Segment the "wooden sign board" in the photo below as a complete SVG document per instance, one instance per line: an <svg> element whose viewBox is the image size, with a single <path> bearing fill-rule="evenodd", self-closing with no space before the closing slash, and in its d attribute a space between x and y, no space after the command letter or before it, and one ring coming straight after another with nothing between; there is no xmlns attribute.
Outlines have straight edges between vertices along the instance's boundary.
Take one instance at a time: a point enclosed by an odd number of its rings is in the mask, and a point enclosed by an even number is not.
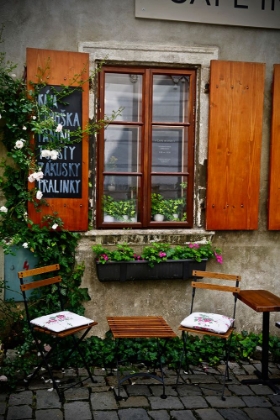
<svg viewBox="0 0 280 420"><path fill-rule="evenodd" d="M40 206L40 213L31 202L28 206L29 216L34 223L43 224L42 219L45 215L52 215L56 212L63 221L65 229L72 231L87 231L88 223L88 136L84 135L81 142L68 145L62 148L56 160L42 157L41 152L46 148L48 139L39 134L34 140L37 153L37 163L41 168L44 174L43 179L39 180L36 186L43 194L43 198L47 201L47 205ZM80 128L85 129L88 121L89 107L89 85L88 80L89 56L85 53L33 49L27 48L27 81L31 90L31 82L36 83L41 82L48 84L39 91L38 100L39 105L44 105L51 94L56 99L56 92L60 91L62 85L76 87L69 95L63 98L63 102L54 100L54 110L57 115L56 122L63 125L63 135L68 137L70 132ZM33 188L34 183L28 187ZM80 80L84 82L81 86Z"/></svg>

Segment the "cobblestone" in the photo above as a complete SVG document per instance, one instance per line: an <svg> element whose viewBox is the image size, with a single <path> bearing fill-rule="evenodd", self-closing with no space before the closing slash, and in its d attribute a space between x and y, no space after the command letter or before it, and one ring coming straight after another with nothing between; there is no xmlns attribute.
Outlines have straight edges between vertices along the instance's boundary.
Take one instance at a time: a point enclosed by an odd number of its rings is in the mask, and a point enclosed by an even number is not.
<svg viewBox="0 0 280 420"><path fill-rule="evenodd" d="M15 391L9 392L0 389L0 420L198 420L275 420L280 419L280 390L278 396L266 385L242 385L241 380L250 378L258 365L257 361L244 364L234 363L230 365L230 375L234 381L226 383L225 392L225 402L221 398L221 386L222 376L217 373L222 366L217 369L205 366L192 367L189 375L182 374L182 382L176 387L176 372L169 369L164 370L167 376L165 391L166 399L161 398L164 389L159 382L149 378L133 378L133 382L128 380L123 384L119 400L115 370L110 377L110 372L100 368L95 368L97 383L86 382L85 386L75 387L64 392L65 401L60 402L56 391L49 392L50 385L43 384L42 381L33 381L27 387L20 383ZM269 368L272 375L280 380L280 371L278 365L270 363ZM75 372L69 369L67 379Z"/></svg>

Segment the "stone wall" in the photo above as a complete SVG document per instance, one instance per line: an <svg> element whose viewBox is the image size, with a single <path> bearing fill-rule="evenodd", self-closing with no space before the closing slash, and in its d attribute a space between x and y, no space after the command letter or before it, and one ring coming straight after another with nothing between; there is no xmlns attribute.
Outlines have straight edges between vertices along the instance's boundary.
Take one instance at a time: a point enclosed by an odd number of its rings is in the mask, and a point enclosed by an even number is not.
<svg viewBox="0 0 280 420"><path fill-rule="evenodd" d="M86 262L84 285L89 288L91 299L86 305L88 315L94 317L99 323L96 332L103 336L107 328L106 315L161 314L175 328L188 311L190 300L190 287L188 282L172 281L116 284L101 284L96 277L91 246L102 241L112 247L119 241L127 239L141 248L150 237L160 241L170 237L173 243L192 240L196 237L196 230L200 231L199 235L212 237L214 244L223 249L224 263L222 267L211 261L208 266L209 270L220 270L242 276L242 288L265 288L279 295L279 259L280 249L279 232L267 232L267 203L271 109L271 87L273 72L273 64L280 62L280 30L249 28L154 20L136 19L134 13L134 0L96 0L92 2L85 0L67 0L67 4L51 0L38 4L31 0L2 1L0 23L5 23L0 50L7 52L7 58L18 64L17 73L21 77L25 61L26 47L89 52L93 70L96 58L105 58L104 51L110 52L110 59L115 62L139 63L140 53L143 62L188 65L196 65L199 70L198 86L199 104L197 112L197 131L195 203L195 225L187 239L185 230L154 231L144 232L130 231L112 232L91 230L82 236L76 259ZM207 165L208 101L205 85L209 79L209 63L211 59L256 62L265 62L266 69L263 138L261 160L261 177L259 219L259 229L255 231L236 231L204 232L205 177ZM237 329L259 332L262 327L262 316L239 302L237 314ZM227 306L227 302L212 300L212 309L221 310ZM280 333L273 326L278 314L271 314L271 332ZM94 209L95 190L90 201ZM90 153L94 154L95 144L93 140ZM93 97L92 102L91 116L93 116ZM210 301L207 295L204 301Z"/></svg>

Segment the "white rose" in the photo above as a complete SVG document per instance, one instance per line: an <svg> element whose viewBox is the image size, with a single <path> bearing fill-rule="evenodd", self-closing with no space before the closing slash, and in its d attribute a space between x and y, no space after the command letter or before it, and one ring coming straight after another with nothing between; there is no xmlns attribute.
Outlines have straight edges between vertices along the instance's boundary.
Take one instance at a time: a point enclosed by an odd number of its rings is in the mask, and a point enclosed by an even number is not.
<svg viewBox="0 0 280 420"><path fill-rule="evenodd" d="M20 149L24 146L25 140L21 139L19 140L17 140L15 144L15 148Z"/></svg>
<svg viewBox="0 0 280 420"><path fill-rule="evenodd" d="M39 189L36 194L36 198L39 200L42 198L43 194Z"/></svg>
<svg viewBox="0 0 280 420"><path fill-rule="evenodd" d="M53 230L57 229L58 225L58 223L57 225L56 223L52 225L52 228Z"/></svg>
<svg viewBox="0 0 280 420"><path fill-rule="evenodd" d="M36 174L36 180L42 179L44 175L45 174L41 171L38 171Z"/></svg>
<svg viewBox="0 0 280 420"><path fill-rule="evenodd" d="M51 155L51 151L47 149L45 149L41 151L41 156L47 158L45 157L50 157Z"/></svg>
<svg viewBox="0 0 280 420"><path fill-rule="evenodd" d="M56 129L55 132L61 132L63 128L62 124L58 124Z"/></svg>
<svg viewBox="0 0 280 420"><path fill-rule="evenodd" d="M32 120L36 120L36 116L31 117L34 119Z"/></svg>
<svg viewBox="0 0 280 420"><path fill-rule="evenodd" d="M51 150L50 155L51 159L53 160L57 160L59 152L56 150Z"/></svg>
<svg viewBox="0 0 280 420"><path fill-rule="evenodd" d="M6 376L5 375L1 375L0 377L0 381L3 382L8 380Z"/></svg>
<svg viewBox="0 0 280 420"><path fill-rule="evenodd" d="M28 243L26 242L22 244L23 248L27 249L28 247Z"/></svg>
<svg viewBox="0 0 280 420"><path fill-rule="evenodd" d="M7 213L8 211L8 210L5 206L1 206L3 207L0 207L0 212Z"/></svg>
<svg viewBox="0 0 280 420"><path fill-rule="evenodd" d="M23 126L22 128L23 130L27 130L26 126Z"/></svg>
<svg viewBox="0 0 280 420"><path fill-rule="evenodd" d="M31 183L33 183L35 181L34 172L32 175L31 173L28 177L28 181Z"/></svg>

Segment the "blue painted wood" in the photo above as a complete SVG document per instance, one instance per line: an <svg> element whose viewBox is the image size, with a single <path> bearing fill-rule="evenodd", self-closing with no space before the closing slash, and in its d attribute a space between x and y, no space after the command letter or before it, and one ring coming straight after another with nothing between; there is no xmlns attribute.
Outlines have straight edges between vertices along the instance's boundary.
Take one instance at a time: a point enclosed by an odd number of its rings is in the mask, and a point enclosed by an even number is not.
<svg viewBox="0 0 280 420"><path fill-rule="evenodd" d="M16 301L23 301L23 300L20 288L20 281L18 277L18 272L28 269L35 268L38 260L34 255L29 249L21 248L14 248L13 251L16 254L14 255L9 254L4 256L4 275L5 283L4 298L5 300L12 299ZM29 295L31 294L31 291L28 291Z"/></svg>

